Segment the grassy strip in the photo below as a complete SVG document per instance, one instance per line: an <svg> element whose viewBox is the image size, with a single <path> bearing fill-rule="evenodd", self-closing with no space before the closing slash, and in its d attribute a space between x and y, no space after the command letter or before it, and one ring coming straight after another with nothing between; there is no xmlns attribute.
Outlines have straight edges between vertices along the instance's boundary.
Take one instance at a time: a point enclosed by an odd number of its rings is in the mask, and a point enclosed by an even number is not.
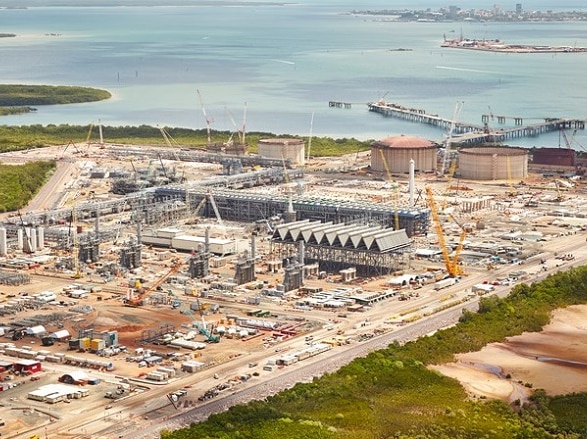
<svg viewBox="0 0 587 439"><path fill-rule="evenodd" d="M32 107L0 107L0 116L12 115L23 114L32 112L36 111L36 109Z"/></svg>
<svg viewBox="0 0 587 439"><path fill-rule="evenodd" d="M65 104L91 102L109 99L111 95L109 91L87 87L65 86L32 85L10 84L0 84L0 107L27 106Z"/></svg>
<svg viewBox="0 0 587 439"><path fill-rule="evenodd" d="M88 126L65 125L56 125L0 126L0 152L11 151L55 145L67 144L71 141L83 143L88 138L92 141L96 141L98 134L98 127ZM139 126L103 127L103 133L107 142L124 144L166 146L165 142L159 128L145 125ZM312 155L318 157L326 157L366 151L370 148L370 142L353 139L334 139L326 137L320 138L314 137L312 141ZM173 145L179 147L205 147L207 140L207 134L205 129L196 130L183 128L165 128L173 140ZM277 137L297 137L289 135L279 135L263 132L252 132L247 134L246 139L249 146L249 152L256 153L259 139ZM231 132L215 131L212 135L212 142L226 142L231 136ZM305 138L306 144L309 139Z"/></svg>

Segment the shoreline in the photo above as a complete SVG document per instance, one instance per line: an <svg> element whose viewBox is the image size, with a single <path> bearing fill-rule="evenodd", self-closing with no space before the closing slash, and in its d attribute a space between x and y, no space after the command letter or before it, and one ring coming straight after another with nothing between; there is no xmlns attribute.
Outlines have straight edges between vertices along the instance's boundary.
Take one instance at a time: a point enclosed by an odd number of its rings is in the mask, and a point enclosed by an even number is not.
<svg viewBox="0 0 587 439"><path fill-rule="evenodd" d="M587 47L556 46L536 45L512 44L507 44L497 40L485 40L481 41L464 39L456 39L454 40L446 40L441 44L441 48L449 48L502 53L583 53L587 52Z"/></svg>

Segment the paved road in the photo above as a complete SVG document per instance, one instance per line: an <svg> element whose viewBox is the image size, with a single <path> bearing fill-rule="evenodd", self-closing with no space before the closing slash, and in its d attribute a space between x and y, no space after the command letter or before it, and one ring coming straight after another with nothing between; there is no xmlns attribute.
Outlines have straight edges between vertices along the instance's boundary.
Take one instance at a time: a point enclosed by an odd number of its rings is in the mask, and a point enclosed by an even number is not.
<svg viewBox="0 0 587 439"><path fill-rule="evenodd" d="M268 351L254 352L244 355L228 364L220 365L201 374L182 378L167 386L154 386L147 392L124 401L117 402L109 412L92 413L83 420L63 426L57 426L48 433L69 431L81 437L104 438L158 438L161 429L177 429L204 420L211 414L224 411L234 405L261 399L328 372L333 372L358 357L364 356L373 351L384 348L394 341L405 342L456 323L464 308L476 311L478 304L477 300L472 300L430 316L368 340L337 348L313 358L270 373L263 372L260 377L253 377L246 383L239 386L236 393L223 393L214 399L190 409L181 409L173 413L163 407L166 403L165 395L169 392L187 385L192 385L191 396L219 383L210 376L217 371L222 376L233 376L239 368L246 367L249 361L265 361L273 353ZM574 253L577 259L564 265L558 269L583 264L587 259L587 251L583 235L562 237L556 240L544 254L536 257L519 267L507 266L487 273L488 278L503 276L515 269L522 269L535 274L529 281L540 280L557 269L556 265L562 262L551 257L555 251L561 254ZM381 303L363 317L370 316L373 326L397 311L398 306L411 308L426 307L431 310L442 296L454 293L456 298L466 295L463 291L479 281L479 276L472 276L439 293L433 292L423 293L420 298L394 304L393 311L389 311L389 304ZM495 293L503 297L509 293L510 287L498 287ZM301 341L296 339L281 344L283 350L293 346ZM541 271L542 265L539 260L543 257L547 259L548 272ZM324 337L329 332L322 329L321 333Z"/></svg>
<svg viewBox="0 0 587 439"><path fill-rule="evenodd" d="M336 371L356 358L364 356L371 352L385 348L394 341L403 343L440 329L448 327L456 323L465 308L475 312L478 308L478 299L459 305L366 341L357 343L343 350L335 349L321 355L275 372L275 377L252 384L236 393L217 398L203 405L187 410L154 425L146 426L139 431L123 428L102 437L115 438L122 434L124 438L135 439L159 438L159 432L163 429L176 429L188 426L191 422L201 422L212 414L224 411L233 405L245 403L252 400L259 400L293 386L297 383L308 381L309 377L317 377L329 372ZM587 246L585 246L584 235L561 237L542 255L537 255L519 268L536 274L529 281L539 281L558 269L567 269L573 266L584 265L587 261ZM564 264L551 258L554 251L560 254L575 253L575 260ZM506 266L488 273L493 278L505 275L512 270L512 266ZM469 288L480 279L465 279L458 284L458 289ZM509 293L510 287L501 287L494 292L502 298ZM546 256L548 271L540 269L544 266L539 260ZM560 266L556 267L557 262Z"/></svg>

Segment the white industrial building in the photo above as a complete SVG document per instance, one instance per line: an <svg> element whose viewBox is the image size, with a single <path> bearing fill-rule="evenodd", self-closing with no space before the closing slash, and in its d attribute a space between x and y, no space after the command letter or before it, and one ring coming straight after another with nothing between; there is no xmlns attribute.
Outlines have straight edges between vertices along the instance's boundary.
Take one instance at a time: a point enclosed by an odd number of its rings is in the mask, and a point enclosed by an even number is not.
<svg viewBox="0 0 587 439"><path fill-rule="evenodd" d="M184 233L181 229L173 228L163 228L151 232L147 232L142 235L142 244L171 248L182 251L204 251L206 242L205 236L195 236ZM209 246L209 251L213 254L223 256L237 253L237 243L235 240L223 238L209 238L208 242Z"/></svg>

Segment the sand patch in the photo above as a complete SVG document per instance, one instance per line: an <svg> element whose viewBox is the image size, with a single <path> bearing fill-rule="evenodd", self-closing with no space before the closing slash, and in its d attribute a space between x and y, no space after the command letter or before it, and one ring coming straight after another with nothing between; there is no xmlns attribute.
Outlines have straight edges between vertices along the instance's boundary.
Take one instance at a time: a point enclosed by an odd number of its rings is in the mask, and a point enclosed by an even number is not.
<svg viewBox="0 0 587 439"><path fill-rule="evenodd" d="M530 390L526 385L544 389L548 394L555 395L587 391L587 306L579 305L555 311L549 324L540 332L523 334L519 336L511 337L502 343L493 343L476 352L456 355L457 362L431 367L435 370L460 381L467 391L474 395L511 401L524 398Z"/></svg>

